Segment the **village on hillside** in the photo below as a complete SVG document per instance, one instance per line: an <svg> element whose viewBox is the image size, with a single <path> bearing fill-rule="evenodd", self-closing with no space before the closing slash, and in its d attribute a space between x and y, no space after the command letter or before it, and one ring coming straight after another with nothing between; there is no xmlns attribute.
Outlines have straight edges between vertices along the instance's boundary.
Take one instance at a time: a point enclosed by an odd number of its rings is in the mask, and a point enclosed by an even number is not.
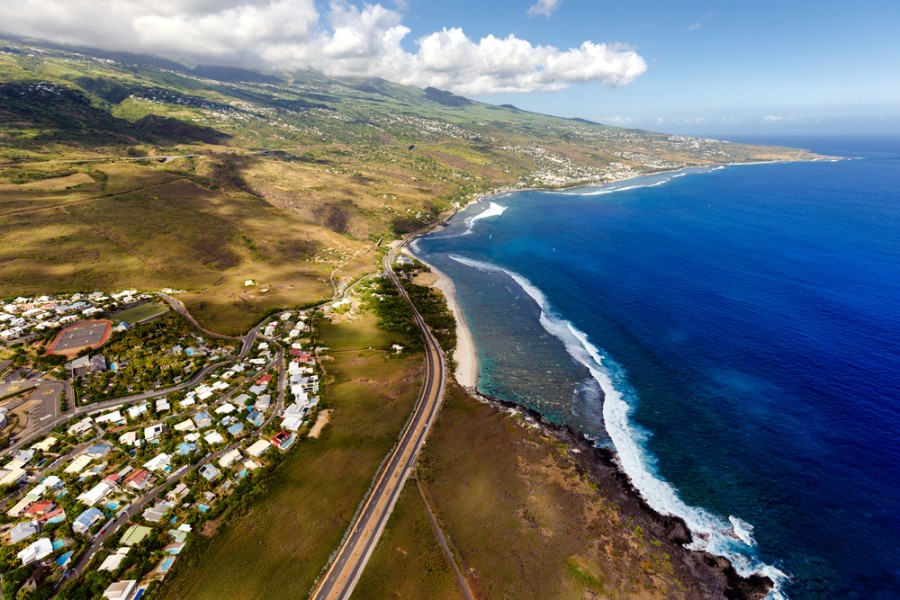
<svg viewBox="0 0 900 600"><path fill-rule="evenodd" d="M166 302L168 290L159 295L129 291L11 299L0 305L3 344L0 348L0 438L5 448L0 464L0 558L5 568L3 589L30 593L29 597L50 597L67 581L84 575L106 583L105 599L136 599L171 569L190 536L213 532L221 512L252 497L258 474L272 467L299 438L318 435L328 416L319 410L320 373L312 344L311 312L289 311L273 315L240 339L207 335Z"/></svg>

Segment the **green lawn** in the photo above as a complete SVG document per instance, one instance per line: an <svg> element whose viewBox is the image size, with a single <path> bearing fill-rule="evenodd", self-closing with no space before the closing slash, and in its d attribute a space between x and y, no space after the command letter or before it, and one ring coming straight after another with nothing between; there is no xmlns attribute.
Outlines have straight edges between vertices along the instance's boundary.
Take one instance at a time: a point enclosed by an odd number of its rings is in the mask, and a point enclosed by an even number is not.
<svg viewBox="0 0 900 600"><path fill-rule="evenodd" d="M148 303L124 311L116 314L112 317L115 321L133 324L141 322L166 313L170 308L167 306L163 306Z"/></svg>

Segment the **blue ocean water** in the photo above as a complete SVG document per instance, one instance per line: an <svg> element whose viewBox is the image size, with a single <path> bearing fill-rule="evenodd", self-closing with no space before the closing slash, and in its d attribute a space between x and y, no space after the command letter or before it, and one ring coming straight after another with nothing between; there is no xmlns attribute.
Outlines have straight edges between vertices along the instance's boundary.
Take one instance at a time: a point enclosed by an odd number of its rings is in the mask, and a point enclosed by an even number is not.
<svg viewBox="0 0 900 600"><path fill-rule="evenodd" d="M530 406L615 448L626 471L653 507L683 516L696 533L697 546L731 558L741 571L764 571L780 580L780 589L790 598L900 599L900 138L819 138L751 140L797 146L858 160L740 166L667 174L602 188L581 188L565 192L522 192L490 198L458 214L445 229L416 241L416 253L452 277L478 350L482 391Z"/></svg>

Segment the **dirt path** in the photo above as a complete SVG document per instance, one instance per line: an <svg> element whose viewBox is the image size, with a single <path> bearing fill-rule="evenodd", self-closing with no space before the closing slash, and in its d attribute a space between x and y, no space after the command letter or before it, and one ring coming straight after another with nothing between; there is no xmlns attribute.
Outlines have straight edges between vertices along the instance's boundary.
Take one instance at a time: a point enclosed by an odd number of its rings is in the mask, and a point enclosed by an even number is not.
<svg viewBox="0 0 900 600"><path fill-rule="evenodd" d="M328 409L323 411L319 414L315 423L309 432L308 437L313 438L318 438L324 428L330 421L332 410Z"/></svg>
<svg viewBox="0 0 900 600"><path fill-rule="evenodd" d="M448 544L446 536L440 526L432 509L429 497L421 483L417 478L416 483L423 501L425 509L441 548L447 560L450 564L456 577L460 590L467 600L475 600L475 596L472 591L467 580L463 575Z"/></svg>

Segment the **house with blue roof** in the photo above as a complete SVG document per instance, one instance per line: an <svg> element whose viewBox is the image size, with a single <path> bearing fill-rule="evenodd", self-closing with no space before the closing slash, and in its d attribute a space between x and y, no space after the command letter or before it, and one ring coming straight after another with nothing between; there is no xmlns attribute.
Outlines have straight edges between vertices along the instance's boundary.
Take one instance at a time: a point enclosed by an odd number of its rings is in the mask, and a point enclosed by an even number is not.
<svg viewBox="0 0 900 600"><path fill-rule="evenodd" d="M104 516L103 512L94 506L81 513L74 521L72 525L73 532L83 535L87 535L93 525Z"/></svg>

